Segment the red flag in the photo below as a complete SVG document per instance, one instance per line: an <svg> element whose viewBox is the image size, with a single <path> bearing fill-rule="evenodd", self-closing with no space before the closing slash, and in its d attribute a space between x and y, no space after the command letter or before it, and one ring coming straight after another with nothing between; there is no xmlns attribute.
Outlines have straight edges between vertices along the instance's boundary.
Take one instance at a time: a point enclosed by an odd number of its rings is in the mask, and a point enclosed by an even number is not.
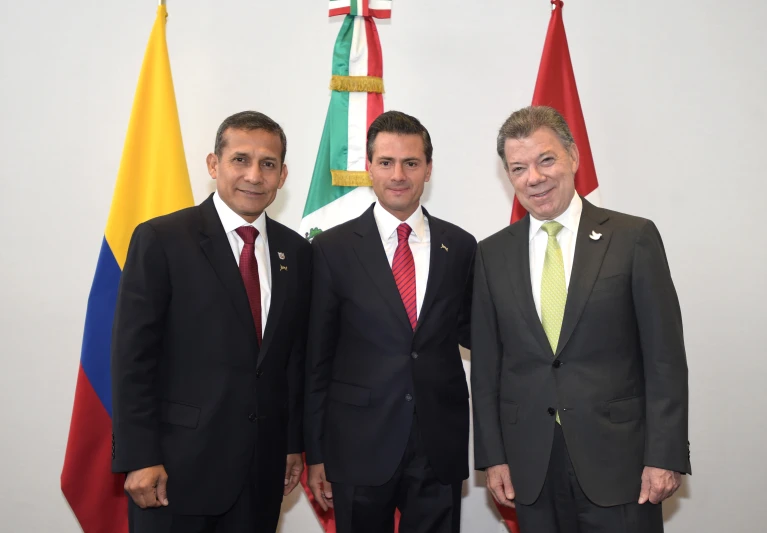
<svg viewBox="0 0 767 533"><path fill-rule="evenodd" d="M533 98L532 105L544 105L552 107L561 113L570 127L575 142L578 147L580 156L580 165L575 177L575 189L578 194L599 205L598 183L583 115L579 99L562 16L563 0L551 0L552 11L544 46ZM520 533L515 510L498 506L499 511L511 532ZM511 220L512 224L525 216L526 212L515 196L514 200Z"/></svg>
<svg viewBox="0 0 767 533"><path fill-rule="evenodd" d="M580 154L580 165L575 177L575 190L580 194L599 206L598 183L583 115L579 99L562 16L563 1L559 0L551 0L553 6L534 93L532 104L550 106L561 113L569 126ZM515 196L513 206L511 221L513 223L525 216L526 212Z"/></svg>

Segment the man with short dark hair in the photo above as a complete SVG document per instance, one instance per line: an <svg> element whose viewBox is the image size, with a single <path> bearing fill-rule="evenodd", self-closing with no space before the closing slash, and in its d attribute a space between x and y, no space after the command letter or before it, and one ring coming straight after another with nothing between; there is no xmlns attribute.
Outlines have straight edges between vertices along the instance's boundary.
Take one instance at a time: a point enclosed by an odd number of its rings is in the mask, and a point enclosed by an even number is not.
<svg viewBox="0 0 767 533"><path fill-rule="evenodd" d="M678 489L682 473L690 473L688 431L688 379L680 309L659 232L651 221L596 207L575 193L574 178L579 162L578 149L563 117L554 108L527 107L513 113L499 130L497 149L519 201L529 215L483 241L478 245L472 319L472 385L474 416L475 467L487 470L487 486L498 504L516 507L521 533L659 533L664 530L660 503Z"/></svg>
<svg viewBox="0 0 767 533"><path fill-rule="evenodd" d="M218 190L198 206L147 221L135 228L119 288L112 341L113 416L113 471L127 473L125 488L129 496L130 533L272 533L276 530L282 498L297 485L301 472L304 356L311 280L311 246L297 234L264 213L287 178L285 134L277 123L262 113L247 111L228 117L218 130L213 153L207 155L208 170Z"/></svg>
<svg viewBox="0 0 767 533"><path fill-rule="evenodd" d="M475 239L460 228L432 216L419 204L425 183L431 179L432 149L429 133L416 118L391 110L375 119L368 130L369 170L377 202L358 218L319 234L313 241L314 265L312 306L307 356L306 436L309 485L322 508L334 507L337 533L393 533L395 508L401 511L400 531L411 533L458 533L460 525L461 482L468 477L469 395L458 344L469 347L469 320Z"/></svg>

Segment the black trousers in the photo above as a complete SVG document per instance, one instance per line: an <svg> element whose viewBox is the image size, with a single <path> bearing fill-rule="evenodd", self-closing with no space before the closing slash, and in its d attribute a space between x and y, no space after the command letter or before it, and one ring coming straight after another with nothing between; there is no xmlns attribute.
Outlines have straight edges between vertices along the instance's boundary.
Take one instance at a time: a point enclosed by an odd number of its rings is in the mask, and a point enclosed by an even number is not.
<svg viewBox="0 0 767 533"><path fill-rule="evenodd" d="M415 417L404 455L392 478L382 486L355 486L330 482L332 486L337 533L392 533L394 529L395 508L401 512L399 533L458 533L460 529L461 482L443 484L437 478L428 461L419 436L417 421Z"/></svg>
<svg viewBox="0 0 767 533"><path fill-rule="evenodd" d="M635 502L611 507L601 507L591 502L584 494L577 480L569 455L561 427L556 424L550 462L542 490L536 502L531 505L516 504L516 510L521 533L663 533L663 521L661 505L648 503L641 505Z"/></svg>
<svg viewBox="0 0 767 533"><path fill-rule="evenodd" d="M169 506L160 508L140 509L128 495L129 533L276 533L283 496L284 477L271 474L268 479L258 475L255 459L250 469L250 475L237 499L231 508L222 515L212 516L177 514L173 512L173 495L169 494Z"/></svg>

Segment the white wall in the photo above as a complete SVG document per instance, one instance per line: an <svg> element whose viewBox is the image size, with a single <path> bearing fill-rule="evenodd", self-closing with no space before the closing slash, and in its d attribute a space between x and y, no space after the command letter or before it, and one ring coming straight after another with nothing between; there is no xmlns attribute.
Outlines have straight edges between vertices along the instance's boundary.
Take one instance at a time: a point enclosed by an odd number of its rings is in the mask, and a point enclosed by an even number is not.
<svg viewBox="0 0 767 533"><path fill-rule="evenodd" d="M565 22L604 203L609 207L654 219L662 232L683 309L690 370L692 463L694 471L678 497L667 506L667 532L753 531L763 526L765 376L767 368L763 338L766 292L764 229L767 62L767 5L757 0L633 1L565 0ZM155 1L0 1L0 228L0 340L0 532L73 532L80 531L58 488L72 404L86 303L107 216L140 65L154 16ZM434 174L424 201L433 213L459 224L481 239L507 224L512 200L494 151L496 129L511 111L530 102L549 16L549 1L396 0L393 20L378 24L384 52L387 109L400 109L418 116L431 131L435 146ZM288 134L290 178L269 214L297 228L327 107L331 52L341 19L326 20L326 1L169 0L168 39L185 145L196 201L213 189L203 164L221 119L246 107L264 111L282 124ZM474 475L464 507L464 531L497 531L499 526ZM303 496L288 502L282 533L319 531Z"/></svg>

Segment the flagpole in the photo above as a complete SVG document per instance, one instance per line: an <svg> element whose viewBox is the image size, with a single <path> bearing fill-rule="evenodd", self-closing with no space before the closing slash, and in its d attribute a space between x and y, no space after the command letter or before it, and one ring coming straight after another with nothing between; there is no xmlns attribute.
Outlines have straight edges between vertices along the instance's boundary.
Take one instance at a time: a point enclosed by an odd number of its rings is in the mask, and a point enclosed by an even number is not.
<svg viewBox="0 0 767 533"><path fill-rule="evenodd" d="M162 6L166 5L166 0L159 0L158 6Z"/></svg>

